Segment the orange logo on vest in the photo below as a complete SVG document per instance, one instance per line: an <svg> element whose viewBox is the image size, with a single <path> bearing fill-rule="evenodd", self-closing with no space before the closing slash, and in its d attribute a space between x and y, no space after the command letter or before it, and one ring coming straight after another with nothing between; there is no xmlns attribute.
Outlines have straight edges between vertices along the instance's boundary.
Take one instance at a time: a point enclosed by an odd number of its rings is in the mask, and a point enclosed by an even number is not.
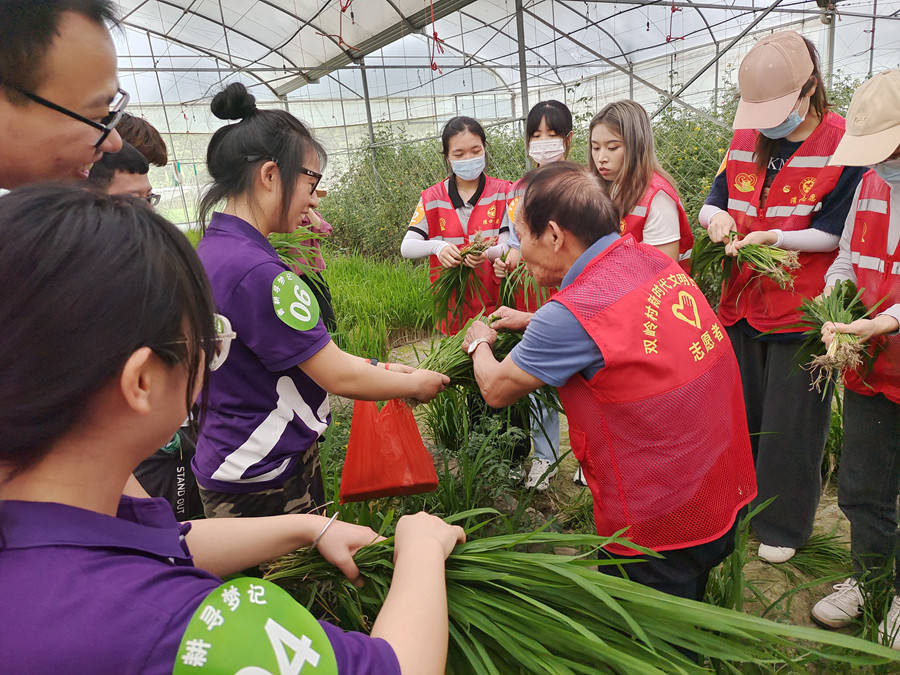
<svg viewBox="0 0 900 675"><path fill-rule="evenodd" d="M441 231L445 231L446 227L446 221L444 217L440 217L439 220L439 226Z"/></svg>
<svg viewBox="0 0 900 675"><path fill-rule="evenodd" d="M620 226L619 231L620 229L620 234L624 234L625 230L626 224L624 219L620 219Z"/></svg>
<svg viewBox="0 0 900 675"><path fill-rule="evenodd" d="M678 295L678 303L672 305L671 309L675 317L684 322L697 328L701 327L699 313L694 299L689 292L681 290Z"/></svg>
<svg viewBox="0 0 900 675"><path fill-rule="evenodd" d="M741 192L752 192L755 188L757 181L757 176L754 174L750 174L742 172L735 177L734 187Z"/></svg>
<svg viewBox="0 0 900 675"><path fill-rule="evenodd" d="M799 183L799 188L805 199L810 192L814 186L816 181L815 177L806 177Z"/></svg>
<svg viewBox="0 0 900 675"><path fill-rule="evenodd" d="M496 216L496 204L492 204L489 209L487 213L487 218L490 219L494 219Z"/></svg>

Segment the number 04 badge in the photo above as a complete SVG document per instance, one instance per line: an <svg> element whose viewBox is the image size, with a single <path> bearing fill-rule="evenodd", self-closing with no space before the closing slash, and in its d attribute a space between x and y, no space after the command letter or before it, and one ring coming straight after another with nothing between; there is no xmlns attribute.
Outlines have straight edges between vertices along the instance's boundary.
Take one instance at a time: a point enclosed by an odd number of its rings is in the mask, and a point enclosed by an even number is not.
<svg viewBox="0 0 900 675"><path fill-rule="evenodd" d="M189 673L206 673L210 675L337 675L336 658L324 630L306 608L294 601L284 590L265 580L242 577L225 582L209 594L196 610L182 638L173 669L173 675L185 675Z"/></svg>
<svg viewBox="0 0 900 675"><path fill-rule="evenodd" d="M272 299L274 311L281 321L293 328L300 331L306 331L314 328L319 321L320 311L317 300L306 283L295 273L288 271L283 271L275 278L272 285Z"/></svg>

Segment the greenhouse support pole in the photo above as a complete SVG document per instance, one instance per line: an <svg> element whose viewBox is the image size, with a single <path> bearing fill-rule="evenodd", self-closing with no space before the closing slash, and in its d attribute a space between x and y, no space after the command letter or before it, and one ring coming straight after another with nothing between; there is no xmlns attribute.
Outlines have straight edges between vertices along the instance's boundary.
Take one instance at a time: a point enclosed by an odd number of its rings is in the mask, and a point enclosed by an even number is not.
<svg viewBox="0 0 900 675"><path fill-rule="evenodd" d="M528 96L527 73L525 54L524 23L524 18L522 0L515 1L517 35L520 76L520 83L522 102L522 115L523 119L526 117L530 108ZM525 162L526 170L530 170L532 168L530 159L526 152Z"/></svg>
<svg viewBox="0 0 900 675"><path fill-rule="evenodd" d="M368 83L364 57L360 61L360 68L363 90L366 115L370 141L370 147L374 166L375 158L375 146L374 129L370 101Z"/></svg>
<svg viewBox="0 0 900 675"><path fill-rule="evenodd" d="M691 84L697 80L701 75L718 62L721 57L726 53L746 35L780 4L781 0L774 0L770 5L757 16L754 19L747 27L731 40L727 46L721 52L717 50L716 56L709 62L701 68L683 85L656 110L650 117L654 118L668 107L671 102L681 96Z"/></svg>
<svg viewBox="0 0 900 675"><path fill-rule="evenodd" d="M873 74L873 63L875 40L876 21L877 11L877 0L873 0L873 12L871 28L869 56L868 78L871 78Z"/></svg>
<svg viewBox="0 0 900 675"><path fill-rule="evenodd" d="M629 63L629 99L634 101L634 69L633 64Z"/></svg>
<svg viewBox="0 0 900 675"><path fill-rule="evenodd" d="M834 45L835 39L835 17L833 12L826 9L823 13L822 19L823 23L827 23L826 54L826 86L829 91L832 89L833 78Z"/></svg>

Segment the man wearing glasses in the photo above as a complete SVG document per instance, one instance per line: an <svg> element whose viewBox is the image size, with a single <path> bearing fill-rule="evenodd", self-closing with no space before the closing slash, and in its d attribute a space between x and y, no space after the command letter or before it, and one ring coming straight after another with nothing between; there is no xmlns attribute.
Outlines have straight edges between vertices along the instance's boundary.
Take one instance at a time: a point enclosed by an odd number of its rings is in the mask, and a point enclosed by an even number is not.
<svg viewBox="0 0 900 675"><path fill-rule="evenodd" d="M46 180L87 179L92 165L106 152L117 152L123 144L115 128L128 101L128 94L118 88L115 47L104 22L115 20L110 0L6 0L0 4L0 171L0 188L11 188L33 182Z"/></svg>

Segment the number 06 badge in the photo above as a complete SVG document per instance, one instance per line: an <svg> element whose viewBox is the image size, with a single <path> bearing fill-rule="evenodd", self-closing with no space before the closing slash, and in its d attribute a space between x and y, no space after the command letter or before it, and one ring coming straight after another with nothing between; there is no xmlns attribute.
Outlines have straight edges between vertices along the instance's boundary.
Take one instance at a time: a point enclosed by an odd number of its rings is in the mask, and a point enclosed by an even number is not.
<svg viewBox="0 0 900 675"><path fill-rule="evenodd" d="M306 283L295 273L288 271L283 271L275 278L272 285L272 299L274 311L281 321L293 328L300 331L307 331L316 326L319 320L320 310L317 300Z"/></svg>

